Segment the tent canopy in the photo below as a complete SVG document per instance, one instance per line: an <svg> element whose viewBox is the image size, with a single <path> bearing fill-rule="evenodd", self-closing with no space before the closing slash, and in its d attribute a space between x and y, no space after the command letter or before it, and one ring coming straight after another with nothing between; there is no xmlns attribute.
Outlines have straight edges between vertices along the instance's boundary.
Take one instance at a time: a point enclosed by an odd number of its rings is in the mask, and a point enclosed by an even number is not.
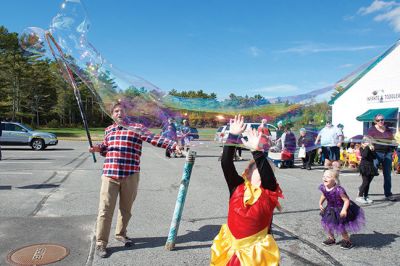
<svg viewBox="0 0 400 266"><path fill-rule="evenodd" d="M392 121L396 121L397 119L398 112L398 108L385 108L381 109L370 109L361 115L356 118L359 121L365 121L363 122L373 121L375 116L378 114L382 114L384 116L385 120Z"/></svg>

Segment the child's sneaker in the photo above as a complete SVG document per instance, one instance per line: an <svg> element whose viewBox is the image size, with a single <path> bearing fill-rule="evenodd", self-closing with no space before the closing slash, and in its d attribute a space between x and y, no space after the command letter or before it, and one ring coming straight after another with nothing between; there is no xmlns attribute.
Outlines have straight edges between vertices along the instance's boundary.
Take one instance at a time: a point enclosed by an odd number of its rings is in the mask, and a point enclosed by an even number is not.
<svg viewBox="0 0 400 266"><path fill-rule="evenodd" d="M364 197L357 197L356 200L358 203L364 204L368 204L368 203Z"/></svg>
<svg viewBox="0 0 400 266"><path fill-rule="evenodd" d="M374 201L368 198L370 197L365 197L365 199L368 204L372 204L373 202Z"/></svg>
<svg viewBox="0 0 400 266"><path fill-rule="evenodd" d="M329 238L327 240L323 241L323 243L322 244L326 246L330 246L335 244L336 243L335 239Z"/></svg>
<svg viewBox="0 0 400 266"><path fill-rule="evenodd" d="M341 247L343 249L351 249L353 246L354 245L350 242L352 241L346 240L342 240Z"/></svg>

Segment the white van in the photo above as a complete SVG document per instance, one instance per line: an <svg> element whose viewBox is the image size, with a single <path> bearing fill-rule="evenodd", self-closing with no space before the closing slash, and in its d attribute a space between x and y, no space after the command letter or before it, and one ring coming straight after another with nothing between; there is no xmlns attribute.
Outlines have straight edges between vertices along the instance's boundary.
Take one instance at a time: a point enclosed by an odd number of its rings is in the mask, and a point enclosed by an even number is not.
<svg viewBox="0 0 400 266"><path fill-rule="evenodd" d="M227 138L229 134L230 125L228 124L218 128L214 138L215 141L222 145L225 143ZM271 134L271 139L272 141L276 140L276 133L277 127L271 124L267 124L267 126ZM258 127L262 124L260 123L245 123L246 125L246 130L250 129L258 129Z"/></svg>

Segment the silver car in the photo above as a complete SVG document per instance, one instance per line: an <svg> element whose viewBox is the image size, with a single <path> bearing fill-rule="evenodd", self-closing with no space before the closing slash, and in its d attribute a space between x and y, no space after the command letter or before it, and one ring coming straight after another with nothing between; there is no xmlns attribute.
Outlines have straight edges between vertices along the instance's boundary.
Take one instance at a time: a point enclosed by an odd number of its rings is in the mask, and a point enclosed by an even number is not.
<svg viewBox="0 0 400 266"><path fill-rule="evenodd" d="M33 150L42 150L51 145L58 145L58 140L55 134L45 132L35 131L29 127L23 124L16 122L1 122L2 131L2 135L0 137L0 145L27 145L31 146Z"/></svg>
<svg viewBox="0 0 400 266"><path fill-rule="evenodd" d="M227 124L218 128L216 133L215 134L214 141L218 142L218 143L223 145L226 141L227 138L229 134L230 126L231 125ZM267 124L267 126L270 132L271 136L271 141L275 141L276 139L276 133L277 127L271 124ZM262 124L260 123L245 123L246 127L246 129L258 129L258 127ZM242 135L246 136L246 132Z"/></svg>

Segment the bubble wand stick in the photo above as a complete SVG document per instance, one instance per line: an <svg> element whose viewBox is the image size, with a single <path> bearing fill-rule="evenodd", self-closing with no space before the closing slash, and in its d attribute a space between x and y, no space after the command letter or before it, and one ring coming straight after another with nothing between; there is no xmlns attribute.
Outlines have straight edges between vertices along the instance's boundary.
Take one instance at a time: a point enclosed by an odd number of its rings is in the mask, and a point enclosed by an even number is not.
<svg viewBox="0 0 400 266"><path fill-rule="evenodd" d="M165 246L165 250L166 249L170 251L173 250L175 246L175 242L180 223L184 205L190 180L192 170L195 160L196 152L190 151L187 155L181 182L179 189L175 207L172 219L168 236Z"/></svg>
<svg viewBox="0 0 400 266"><path fill-rule="evenodd" d="M64 79L72 86L74 93L80 112L85 129L87 137L90 147L94 147L93 146L88 126L87 119L85 112L84 113L80 92L73 77L72 72L68 65L65 61L65 56L61 48L58 44L53 37L50 32L46 32L45 35L46 40L50 48L50 50L53 56L58 63L64 75ZM50 44L54 44L62 60L57 57L52 45ZM93 160L96 164L97 161L94 153L92 153Z"/></svg>

